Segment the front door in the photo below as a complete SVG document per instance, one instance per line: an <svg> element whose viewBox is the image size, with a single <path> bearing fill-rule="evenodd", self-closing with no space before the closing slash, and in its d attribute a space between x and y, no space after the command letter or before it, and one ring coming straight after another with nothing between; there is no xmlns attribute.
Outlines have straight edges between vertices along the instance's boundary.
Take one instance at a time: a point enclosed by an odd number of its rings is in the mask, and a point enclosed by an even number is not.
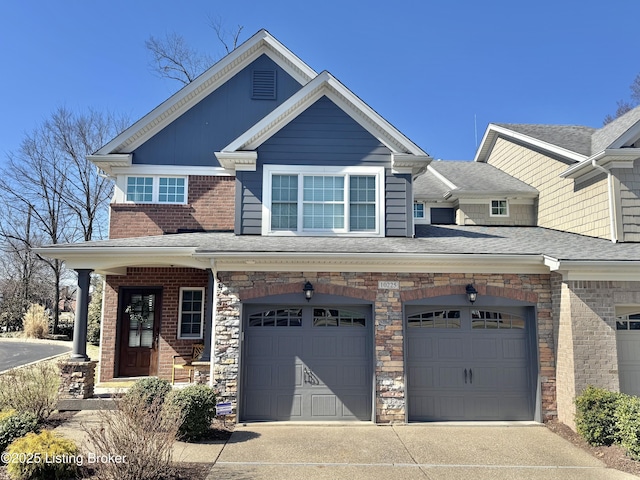
<svg viewBox="0 0 640 480"><path fill-rule="evenodd" d="M125 289L122 293L123 301L120 308L120 335L119 376L123 377L132 376L152 376L157 374L157 365L158 361L157 348L161 315L160 301L161 289Z"/></svg>

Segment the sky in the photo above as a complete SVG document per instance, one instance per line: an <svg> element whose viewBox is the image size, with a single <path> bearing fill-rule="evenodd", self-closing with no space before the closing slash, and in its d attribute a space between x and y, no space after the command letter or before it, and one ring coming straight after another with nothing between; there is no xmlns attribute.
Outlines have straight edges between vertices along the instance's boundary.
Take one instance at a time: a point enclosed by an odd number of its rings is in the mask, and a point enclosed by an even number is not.
<svg viewBox="0 0 640 480"><path fill-rule="evenodd" d="M359 97L435 159L471 160L489 123L533 123L601 126L604 115L615 112L617 100L629 99L629 86L640 71L638 23L640 4L637 0L367 0L279 1L215 0L4 0L0 2L0 162L6 162L7 153L17 151L23 138L44 122L60 106L82 113L91 108L138 120L178 90L179 83L156 77L149 68L150 56L144 40L178 32L193 48L219 59L225 52L209 23L212 18L230 30L241 24L243 41L263 27L317 72L328 70Z"/></svg>

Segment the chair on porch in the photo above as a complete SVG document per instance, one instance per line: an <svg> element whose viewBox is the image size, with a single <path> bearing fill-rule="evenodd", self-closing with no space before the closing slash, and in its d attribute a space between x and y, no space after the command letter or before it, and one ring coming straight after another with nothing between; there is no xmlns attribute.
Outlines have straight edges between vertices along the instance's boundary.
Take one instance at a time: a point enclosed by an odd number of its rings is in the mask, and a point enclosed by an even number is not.
<svg viewBox="0 0 640 480"><path fill-rule="evenodd" d="M204 344L192 344L192 351L190 356L174 355L173 357L172 380L172 385L175 384L175 378L176 370L181 370L187 373L189 378L189 384L194 380L195 365L194 367L193 363L201 359L204 349ZM178 360L177 364L176 359L182 359L182 360ZM184 363L181 362L184 360Z"/></svg>

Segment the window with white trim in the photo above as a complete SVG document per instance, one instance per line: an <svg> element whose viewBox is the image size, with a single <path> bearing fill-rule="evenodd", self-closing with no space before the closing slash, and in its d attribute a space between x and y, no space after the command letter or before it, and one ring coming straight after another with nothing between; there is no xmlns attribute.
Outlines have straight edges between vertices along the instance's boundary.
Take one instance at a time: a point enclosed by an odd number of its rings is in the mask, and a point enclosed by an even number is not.
<svg viewBox="0 0 640 480"><path fill-rule="evenodd" d="M383 215L384 210L382 192L384 167L299 167L266 165L264 169L263 198L263 234L321 235L326 234L347 234L382 235Z"/></svg>
<svg viewBox="0 0 640 480"><path fill-rule="evenodd" d="M413 205L413 218L418 219L424 219L425 217L425 207L424 203L416 202Z"/></svg>
<svg viewBox="0 0 640 480"><path fill-rule="evenodd" d="M180 289L180 305L179 312L178 339L203 339L204 304L204 287L199 287L195 288L191 287L184 287Z"/></svg>
<svg viewBox="0 0 640 480"><path fill-rule="evenodd" d="M134 203L154 203L185 204L187 201L187 177L142 176L126 176L126 201Z"/></svg>
<svg viewBox="0 0 640 480"><path fill-rule="evenodd" d="M490 216L505 216L503 217L509 216L508 207L508 200L491 200L490 212Z"/></svg>

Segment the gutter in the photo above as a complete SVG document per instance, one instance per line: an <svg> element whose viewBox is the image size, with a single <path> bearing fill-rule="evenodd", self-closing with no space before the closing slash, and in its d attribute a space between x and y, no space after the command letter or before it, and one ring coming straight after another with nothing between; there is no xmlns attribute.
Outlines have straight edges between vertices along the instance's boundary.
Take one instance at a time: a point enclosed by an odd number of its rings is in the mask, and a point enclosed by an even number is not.
<svg viewBox="0 0 640 480"><path fill-rule="evenodd" d="M592 167L606 174L607 176L607 183L609 207L611 242L616 243L619 241L617 233L617 228L615 214L615 201L613 179L613 175L610 170L602 166L597 163L597 157L591 160Z"/></svg>

